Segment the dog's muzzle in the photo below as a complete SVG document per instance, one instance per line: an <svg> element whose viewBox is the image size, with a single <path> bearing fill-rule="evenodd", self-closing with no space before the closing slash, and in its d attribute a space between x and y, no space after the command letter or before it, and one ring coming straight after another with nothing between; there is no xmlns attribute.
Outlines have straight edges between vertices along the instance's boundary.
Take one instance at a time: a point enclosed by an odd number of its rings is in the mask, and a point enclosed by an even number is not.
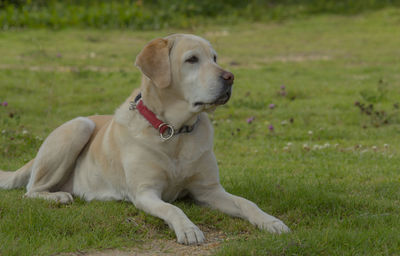
<svg viewBox="0 0 400 256"><path fill-rule="evenodd" d="M217 99L213 104L216 105L222 105L226 103L227 103L230 98L231 94L231 87L228 87L230 88L221 93L219 97Z"/></svg>
<svg viewBox="0 0 400 256"><path fill-rule="evenodd" d="M206 103L204 102L196 102L195 101L194 106L205 105L222 105L226 103L230 99L231 95L233 82L234 80L234 76L231 72L225 71L223 71L220 76L220 79L222 84L222 88L215 101Z"/></svg>
<svg viewBox="0 0 400 256"><path fill-rule="evenodd" d="M223 71L220 76L220 78L222 81L223 87L219 95L220 95L216 100L214 103L216 105L222 105L226 103L230 98L232 90L233 80L234 82L234 76L231 72L225 71Z"/></svg>

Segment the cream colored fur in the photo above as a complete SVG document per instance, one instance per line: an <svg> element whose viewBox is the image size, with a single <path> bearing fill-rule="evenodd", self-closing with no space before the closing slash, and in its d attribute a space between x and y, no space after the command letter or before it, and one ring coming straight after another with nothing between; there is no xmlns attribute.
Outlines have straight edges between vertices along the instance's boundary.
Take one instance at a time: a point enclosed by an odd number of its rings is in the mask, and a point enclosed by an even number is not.
<svg viewBox="0 0 400 256"><path fill-rule="evenodd" d="M67 203L74 201L72 195L81 197L87 200L126 200L132 202L139 209L165 220L175 232L179 243L190 244L200 244L205 241L205 237L198 227L177 207L169 203L188 194L198 202L220 210L228 214L246 219L253 224L274 233L289 232L288 227L279 220L263 212L253 203L243 198L227 193L220 184L218 166L213 150L213 129L206 112L213 111L218 104L225 103L227 92L231 84L226 85L231 73L225 71L214 61L216 53L207 41L197 36L178 34L154 40L147 45L137 57L136 64L142 71L143 77L140 90L144 104L156 114L158 118L178 129L184 125L192 125L199 119L195 129L190 133L177 135L166 141L161 139L158 132L135 110L129 110L129 102L139 93L137 89L117 110L114 116L101 116L79 117L60 126L49 135L40 148L36 157L16 172L0 172L0 187L6 189L27 185L26 197L37 197ZM191 63L188 59L195 56L198 62Z"/></svg>

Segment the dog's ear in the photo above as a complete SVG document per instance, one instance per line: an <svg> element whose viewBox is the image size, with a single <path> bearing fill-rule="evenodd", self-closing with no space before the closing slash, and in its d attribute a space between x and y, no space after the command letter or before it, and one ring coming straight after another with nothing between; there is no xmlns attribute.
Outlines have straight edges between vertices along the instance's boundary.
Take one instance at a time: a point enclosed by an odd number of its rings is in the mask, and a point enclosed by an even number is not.
<svg viewBox="0 0 400 256"><path fill-rule="evenodd" d="M135 64L142 72L145 75L152 80L155 85L160 88L164 88L169 86L171 82L171 71L169 55L169 45L168 40L160 38L153 40L146 45L136 58Z"/></svg>

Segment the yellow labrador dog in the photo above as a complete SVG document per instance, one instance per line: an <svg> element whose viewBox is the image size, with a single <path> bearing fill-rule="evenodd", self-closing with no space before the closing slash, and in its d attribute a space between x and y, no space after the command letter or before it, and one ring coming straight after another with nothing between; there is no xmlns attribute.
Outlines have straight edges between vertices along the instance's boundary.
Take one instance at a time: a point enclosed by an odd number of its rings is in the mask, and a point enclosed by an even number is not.
<svg viewBox="0 0 400 256"><path fill-rule="evenodd" d="M234 78L233 74L222 69L216 62L217 54L207 40L196 36L184 34L176 34L163 38L155 39L146 45L136 58L136 65L143 73L140 91L135 91L116 111L114 116L101 116L79 117L68 122L55 129L46 139L34 159L15 172L0 172L0 188L8 189L26 186L26 197L42 198L63 203L73 202L73 195L89 200L129 200L138 208L165 221L175 231L178 243L186 244L200 244L206 241L201 230L177 207L168 203L189 194L198 202L220 210L230 215L243 218L260 228L275 233L289 232L289 228L283 222L259 209L255 204L243 198L227 193L220 183L217 163L213 150L213 129L207 114L218 106L224 104L229 100Z"/></svg>

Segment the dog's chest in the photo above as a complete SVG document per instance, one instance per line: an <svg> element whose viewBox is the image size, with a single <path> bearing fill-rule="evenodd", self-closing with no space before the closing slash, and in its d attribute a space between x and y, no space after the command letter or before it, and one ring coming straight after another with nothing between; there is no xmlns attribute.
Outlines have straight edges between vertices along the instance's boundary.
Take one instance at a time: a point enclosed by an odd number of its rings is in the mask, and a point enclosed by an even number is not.
<svg viewBox="0 0 400 256"><path fill-rule="evenodd" d="M201 171L198 166L202 166L203 157L206 152L212 151L212 139L210 127L205 124L203 124L196 129L193 133L180 135L170 144L165 144L162 155L165 157L162 161L167 180L166 181L166 185L162 192L162 198L166 201L173 201L180 197L187 195L186 189L190 183L200 175L196 175Z"/></svg>
<svg viewBox="0 0 400 256"><path fill-rule="evenodd" d="M167 177L167 184L162 194L163 200L168 201L173 201L180 197L184 196L188 193L184 190L187 186L193 179L198 171L199 171L197 167L200 160L201 160L201 156L204 152L201 147L194 148L190 147L190 144L186 144L178 153L171 156L169 162L168 167L166 171Z"/></svg>
<svg viewBox="0 0 400 256"><path fill-rule="evenodd" d="M162 194L163 200L171 202L177 199L177 198L185 196L187 193L185 190L186 186L190 181L195 174L197 169L193 165L193 161L189 161L184 159L171 159L171 164L169 169L167 172L168 179L167 181L167 185Z"/></svg>

